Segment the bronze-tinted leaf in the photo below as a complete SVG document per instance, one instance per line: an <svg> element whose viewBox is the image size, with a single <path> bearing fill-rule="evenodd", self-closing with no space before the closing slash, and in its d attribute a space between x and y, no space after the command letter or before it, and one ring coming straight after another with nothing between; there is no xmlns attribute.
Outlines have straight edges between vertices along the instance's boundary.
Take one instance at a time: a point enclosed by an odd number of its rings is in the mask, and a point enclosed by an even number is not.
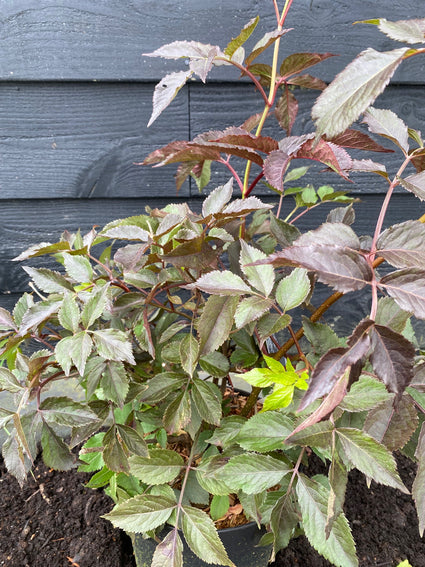
<svg viewBox="0 0 425 567"><path fill-rule="evenodd" d="M314 369L309 382L309 387L300 404L299 410L302 410L315 400L329 393L333 388L338 379L344 374L349 367L361 359L368 351L370 344L370 340L368 333L373 325L373 321L369 320L364 320L358 325L349 339L346 347L339 347L331 349L319 360Z"/></svg>
<svg viewBox="0 0 425 567"><path fill-rule="evenodd" d="M279 73L281 77L285 77L286 78L294 74L299 73L335 55L331 53L294 53L285 58L281 64Z"/></svg>
<svg viewBox="0 0 425 567"><path fill-rule="evenodd" d="M418 268L409 268L396 271L384 277L380 280L379 285L385 289L390 296L394 298L401 308L407 311L414 313L417 318L425 319L425 270Z"/></svg>
<svg viewBox="0 0 425 567"><path fill-rule="evenodd" d="M425 224L417 220L411 220L394 225L383 232L380 236L377 243L377 251L378 255L383 257L391 264L398 268L421 267L425 266Z"/></svg>
<svg viewBox="0 0 425 567"><path fill-rule="evenodd" d="M286 132L289 137L290 134L298 112L298 103L295 97L287 87L284 92L276 104L275 113L277 119L280 125Z"/></svg>
<svg viewBox="0 0 425 567"><path fill-rule="evenodd" d="M349 129L340 134L331 138L326 138L326 140L340 146L367 151L390 153L394 153L394 150L386 148L376 142L367 134L358 130Z"/></svg>
<svg viewBox="0 0 425 567"><path fill-rule="evenodd" d="M418 425L418 416L412 399L407 394L401 398L395 410L393 400L389 399L370 411L366 419L363 430L374 438L380 443L386 446L391 452L402 448L408 442Z"/></svg>
<svg viewBox="0 0 425 567"><path fill-rule="evenodd" d="M372 345L372 352L370 356L370 360L376 374L386 385L389 391L401 395L413 378L413 367L415 352L415 348L407 339L400 334L387 327L375 324L370 333Z"/></svg>
<svg viewBox="0 0 425 567"><path fill-rule="evenodd" d="M264 161L263 169L265 177L270 184L278 190L282 192L283 190L283 179L290 161L290 156L280 149L278 150L272 151Z"/></svg>

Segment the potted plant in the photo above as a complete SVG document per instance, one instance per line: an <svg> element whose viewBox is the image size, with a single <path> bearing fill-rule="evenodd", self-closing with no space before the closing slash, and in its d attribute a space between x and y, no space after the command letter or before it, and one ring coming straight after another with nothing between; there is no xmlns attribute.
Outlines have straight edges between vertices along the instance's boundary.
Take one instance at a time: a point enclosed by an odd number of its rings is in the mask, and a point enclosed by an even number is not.
<svg viewBox="0 0 425 567"><path fill-rule="evenodd" d="M356 467L370 479L405 491L392 453L400 448L419 464L413 490L422 534L425 524L424 360L415 342L410 316L425 319L425 227L419 218L383 229L386 211L395 187L400 185L421 199L425 197L425 148L420 132L407 127L392 111L370 107L403 60L424 50L404 47L389 52L363 51L323 92L312 109L317 132L300 136L290 136L298 107L292 86L324 89L324 82L302 73L331 54L299 53L286 57L278 67L278 50L291 0L279 11L275 0L277 28L259 40L247 56L243 47L259 21L252 19L226 49L194 42L173 42L150 55L188 59L190 69L166 76L155 89L152 122L194 73L204 80L213 65L233 65L252 79L265 104L263 113L222 132L210 131L190 141L175 141L147 156L145 164L179 163L176 179L178 188L190 174L202 189L207 185L212 161L227 167L233 178L213 190L195 212L182 202L117 221L84 235L64 232L58 243L41 243L17 256L18 261L52 255L61 269L25 267L36 295L24 293L11 313L0 308L3 365L0 369L0 387L8 398L0 409L0 425L8 435L1 451L8 470L23 484L40 445L45 463L65 471L78 463L80 469L94 473L88 486L105 489L117 504L105 518L133 535L141 566L176 567L183 565L264 565L295 536L304 532L314 547L332 563L345 567L358 565L353 538L342 508L349 469ZM308 167L295 165L297 159L319 162L346 179L354 171L378 173L389 186L372 237L357 236L351 226L354 220L353 200L328 186L298 186ZM349 337L340 337L320 319L344 293L370 289L370 316L358 322ZM371 133L391 141L402 154L400 169L391 180L384 166L369 159L352 159L349 148L380 152L389 151L363 131L348 128L361 114ZM425 20L402 22L372 21L382 32L406 44L424 42ZM241 557L219 539L243 524L260 546L250 551L243 542ZM301 234L295 221L316 206L337 203L318 228ZM284 132L278 141L261 133L272 107ZM304 468L313 452L327 464L328 473L309 477ZM278 209L251 194L261 181L279 198ZM314 308L317 283L331 287L334 293ZM273 44L273 65L257 63L257 57ZM246 160L245 177L238 175L232 157ZM385 261L389 269L383 277L376 270ZM139 552L146 536L157 540ZM240 188L240 196L233 198L234 185ZM417 173L403 174L411 164Z"/></svg>

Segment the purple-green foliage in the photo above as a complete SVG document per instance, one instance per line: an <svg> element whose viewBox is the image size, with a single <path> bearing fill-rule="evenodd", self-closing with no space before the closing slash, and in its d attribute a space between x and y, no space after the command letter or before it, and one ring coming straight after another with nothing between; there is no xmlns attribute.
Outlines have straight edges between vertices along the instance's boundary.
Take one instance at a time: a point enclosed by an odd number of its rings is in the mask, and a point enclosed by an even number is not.
<svg viewBox="0 0 425 567"><path fill-rule="evenodd" d="M262 543L271 545L273 558L302 529L314 547L333 564L346 567L358 566L353 538L343 508L348 471L355 466L369 478L407 492L397 472L393 451L401 450L419 464L412 492L417 507L421 535L425 527L424 360L412 332L411 316L425 320L425 216L383 229L385 215L396 185L425 199L425 149L421 133L406 124L391 111L371 107L404 59L421 54L425 48L404 47L383 53L367 48L328 85L305 72L332 54L296 53L278 62L279 43L292 37L283 24L292 1L287 1L281 13L275 0L277 27L258 40L251 51L245 51L245 43L255 31L259 18L252 19L225 48L188 41L175 41L149 55L189 61L189 69L168 75L155 87L151 125L192 75L205 81L213 65L231 65L254 81L265 111L220 131L209 131L190 141L176 141L152 152L144 162L153 165L177 164L177 188L191 175L201 190L209 183L212 163L228 168L232 179L209 194L198 213L179 203L114 222L84 235L64 232L60 242L35 245L16 258L23 261L49 254L59 263L59 269L25 267L36 293L23 295L12 313L0 308L3 365L0 369L0 389L9 399L8 409L0 407L0 424L7 438L1 450L8 470L23 484L40 446L45 464L64 471L75 467L94 473L88 485L105 488L117 505L106 517L124 530L152 535L167 522L174 527L156 549L152 567L182 567L182 534L193 551L208 562L232 566L213 522L232 512L230 496L242 505L246 517L268 528ZM353 199L328 187L299 186L307 170L306 159L326 166L345 179L359 171L379 175L388 188L373 234L368 238L355 234ZM358 322L349 337L340 337L322 320L325 313L343 294L370 289L370 316ZM425 20L390 22L378 19L366 21L402 44L424 44ZM378 153L392 151L351 124L360 118L384 144L391 143L401 157L398 173L391 179L382 163L350 157L351 149ZM317 130L301 136L290 135L298 113L297 91L300 87L322 91L311 112ZM298 218L328 201L336 204L324 224L304 234L297 227ZM313 450L329 465L328 474L308 478L299 467ZM250 393L243 409L235 416L229 409L228 391L238 379ZM277 212L252 194L260 181L281 199ZM282 130L280 140L261 135L265 120L277 120ZM316 308L315 282L327 285L333 292ZM67 382L77 381L78 401L66 395ZM275 51L270 66L256 59L269 48ZM294 200L291 214L281 220L282 203ZM64 385L64 396L51 395L51 384ZM301 310L303 326L295 331L291 323ZM234 156L247 162L241 172L235 163ZM388 267L383 277L376 270L384 261ZM72 450L84 442L78 461ZM403 176L409 163L417 173ZM240 189L240 198L233 198L233 185ZM261 395L261 411L253 411Z"/></svg>

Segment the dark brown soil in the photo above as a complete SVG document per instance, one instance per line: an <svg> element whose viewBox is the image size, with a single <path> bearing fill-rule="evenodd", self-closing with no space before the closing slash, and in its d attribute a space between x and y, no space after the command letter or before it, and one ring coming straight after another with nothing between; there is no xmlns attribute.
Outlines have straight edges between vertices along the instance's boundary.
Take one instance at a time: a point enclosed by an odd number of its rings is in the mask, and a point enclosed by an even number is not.
<svg viewBox="0 0 425 567"><path fill-rule="evenodd" d="M112 501L100 491L94 491L83 487L89 476L72 472L59 473L48 470L41 464L37 464L34 474L22 490L14 479L0 465L0 567L134 567L130 543L127 537L98 516L112 509ZM350 475L350 483L347 494L346 510L356 542L361 567L396 567L401 560L408 559L413 567L425 567L425 543L419 536L415 509L410 496L401 494L395 490L373 484L368 490L364 477L354 470ZM291 542L289 548L280 553L272 567L326 567L331 565L316 553L303 537ZM407 459L399 458L400 473L409 489L414 477L414 467Z"/></svg>

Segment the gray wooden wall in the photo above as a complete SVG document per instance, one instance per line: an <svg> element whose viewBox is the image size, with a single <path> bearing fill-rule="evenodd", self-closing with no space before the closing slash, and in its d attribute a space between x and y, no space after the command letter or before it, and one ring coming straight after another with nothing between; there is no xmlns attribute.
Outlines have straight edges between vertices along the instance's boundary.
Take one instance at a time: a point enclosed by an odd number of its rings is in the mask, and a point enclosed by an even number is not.
<svg viewBox="0 0 425 567"><path fill-rule="evenodd" d="M247 82L237 82L237 74L231 69L216 69L207 85L192 83L181 92L168 110L147 130L154 85L168 71L184 67L184 62L166 62L141 56L163 44L178 39L192 39L224 46L260 8L264 10L258 34L274 28L273 0L26 0L0 0L0 305L10 307L27 287L27 278L20 265L10 260L31 244L42 241L55 242L63 230L89 229L113 219L143 212L145 205L162 206L171 201L188 200L196 207L200 200L196 187L187 182L177 197L173 179L174 167L154 169L137 165L151 150L175 139L192 137L203 130L241 123L248 116L262 109L262 101ZM315 74L328 81L361 50L369 46L383 51L400 46L379 33L374 26L352 25L352 21L383 16L390 20L425 17L425 2L416 0L295 0L286 25L295 29L283 39L282 54L300 51L334 52L340 55L315 68ZM411 127L425 130L425 58L416 57L406 62L375 106L394 109ZM320 173L313 180L317 185L327 183L362 195L357 224L361 233L370 231L377 214L375 207L382 199L387 184L379 178L360 175L353 185L342 184L339 178ZM423 204L408 195L397 195L391 207L388 222L397 222L424 213ZM301 110L296 133L312 131L310 109L314 98L308 91L299 94ZM305 215L301 227L308 228L324 212ZM391 172L397 165L397 156L391 155L384 158ZM226 178L226 172L218 170L212 177L217 184Z"/></svg>

